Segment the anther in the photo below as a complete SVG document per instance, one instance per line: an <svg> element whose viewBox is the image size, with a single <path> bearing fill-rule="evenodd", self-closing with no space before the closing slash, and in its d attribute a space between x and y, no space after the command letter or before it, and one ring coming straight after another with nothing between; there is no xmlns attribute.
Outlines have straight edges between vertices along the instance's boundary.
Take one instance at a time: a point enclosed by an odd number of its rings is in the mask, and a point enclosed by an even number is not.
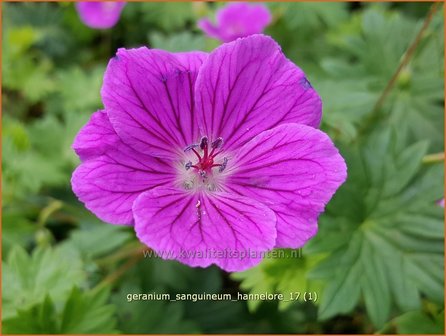
<svg viewBox="0 0 446 336"><path fill-rule="evenodd" d="M203 136L200 141L200 145L199 145L202 150L205 150L203 149L207 148L208 144L208 138L205 136Z"/></svg>
<svg viewBox="0 0 446 336"><path fill-rule="evenodd" d="M219 172L223 172L226 167L228 162L228 158L226 156L225 158L224 156L223 161L219 168Z"/></svg>
<svg viewBox="0 0 446 336"><path fill-rule="evenodd" d="M196 155L197 160L195 164L193 164L193 161L188 161L183 164L186 170L193 168L196 173L203 179L208 179L208 174L212 175L212 169L218 167L219 167L219 173L225 170L228 162L228 158L224 157L221 163L216 163L221 160L216 160L217 155L218 155L222 152L221 148L223 145L223 138L219 137L209 143L209 138L206 136L202 136L198 144L193 144L188 146L184 149L185 153L189 151Z"/></svg>
<svg viewBox="0 0 446 336"><path fill-rule="evenodd" d="M213 141L211 145L212 149L214 149L222 147L223 143L223 138L219 137L217 139Z"/></svg>
<svg viewBox="0 0 446 336"><path fill-rule="evenodd" d="M186 152L193 149L197 148L198 146L197 144L193 144L188 146L184 149L184 152Z"/></svg>

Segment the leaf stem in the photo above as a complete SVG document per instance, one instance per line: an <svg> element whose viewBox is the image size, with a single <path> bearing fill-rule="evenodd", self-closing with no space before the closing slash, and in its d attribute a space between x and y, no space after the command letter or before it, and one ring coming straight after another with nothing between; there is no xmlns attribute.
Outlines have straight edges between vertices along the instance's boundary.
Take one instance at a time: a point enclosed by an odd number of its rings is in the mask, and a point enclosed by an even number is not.
<svg viewBox="0 0 446 336"><path fill-rule="evenodd" d="M137 255L141 253L141 255L146 248L147 250L147 247L139 243L135 244L133 241L132 243L119 250L115 253L111 255L95 260L96 264L100 265L98 266L103 266L108 265L126 258L131 257Z"/></svg>
<svg viewBox="0 0 446 336"><path fill-rule="evenodd" d="M445 153L443 152L439 153L429 154L423 157L425 158L422 159L422 163L425 164L437 163L442 162L445 160Z"/></svg>
<svg viewBox="0 0 446 336"><path fill-rule="evenodd" d="M94 289L94 290L98 290L103 288L113 283L123 275L124 275L126 271L130 269L140 261L143 257L143 253L138 253L133 255L133 257L128 260L113 272L110 274L99 283Z"/></svg>
<svg viewBox="0 0 446 336"><path fill-rule="evenodd" d="M388 96L392 90L403 69L408 65L413 56L415 51L419 45L428 27L432 21L434 16L441 4L442 3L438 2L432 5L424 21L422 26L412 42L407 49L404 54L397 68L388 82L386 86L379 97L366 121L365 120L364 126L359 132L359 134L364 133L375 119L379 113L381 107Z"/></svg>
<svg viewBox="0 0 446 336"><path fill-rule="evenodd" d="M387 84L387 85L376 103L373 110L375 111L379 109L394 86L401 72L407 65L411 59L422 38L424 34L431 22L437 10L441 3L434 3L431 7L426 17L420 30L411 44L406 51L398 67Z"/></svg>
<svg viewBox="0 0 446 336"><path fill-rule="evenodd" d="M52 215L57 211L61 209L64 205L61 201L57 200L53 200L44 208L43 208L39 215L37 224L39 228L43 228L46 224L47 221L50 217Z"/></svg>

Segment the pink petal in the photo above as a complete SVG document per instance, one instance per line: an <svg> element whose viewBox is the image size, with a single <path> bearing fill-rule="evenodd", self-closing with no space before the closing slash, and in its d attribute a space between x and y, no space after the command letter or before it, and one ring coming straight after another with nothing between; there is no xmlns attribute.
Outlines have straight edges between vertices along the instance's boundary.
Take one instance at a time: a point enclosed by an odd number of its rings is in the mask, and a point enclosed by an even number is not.
<svg viewBox="0 0 446 336"><path fill-rule="evenodd" d="M125 2L110 2L88 1L81 2L77 2L75 5L81 20L83 23L91 28L100 29L107 29L113 27L118 21L120 17L122 10L125 6Z"/></svg>
<svg viewBox="0 0 446 336"><path fill-rule="evenodd" d="M223 137L225 144L225 149L231 149L239 147L261 132L285 123L300 123L314 127L318 127L321 117L321 101L319 95L309 84L302 70L286 59L276 42L269 37L261 35L253 35L221 46L211 53L200 69L196 85L196 96L199 120L203 134L211 138Z"/></svg>
<svg viewBox="0 0 446 336"><path fill-rule="evenodd" d="M133 224L132 207L134 200L142 193L152 188L173 183L175 176L174 168L169 165L164 161L138 152L122 142L113 130L104 112L100 111L94 114L88 124L82 129L77 137L73 146L84 161L74 172L71 181L73 190L81 202L100 219L113 224Z"/></svg>
<svg viewBox="0 0 446 336"><path fill-rule="evenodd" d="M274 247L276 232L275 225L276 221L274 213L268 208L255 200L240 196L223 193L208 194L204 192L190 193L180 190L163 187L158 187L143 194L134 202L135 228L138 238L164 259L174 259L191 266L206 267L214 263L226 271L240 271L253 266L261 261L263 253Z"/></svg>
<svg viewBox="0 0 446 336"><path fill-rule="evenodd" d="M119 49L117 56L110 61L104 77L104 83L101 91L104 104L114 128L124 142L141 152L156 156L173 158L187 146L198 140L198 132L194 104L193 90L198 70L206 56L205 52L195 52L174 54L159 50L150 50L144 47L136 49Z"/></svg>
<svg viewBox="0 0 446 336"><path fill-rule="evenodd" d="M317 233L317 218L333 195L346 178L346 164L329 137L321 131L308 126L296 124L285 124L262 133L243 146L232 160L236 166L226 181L226 186L228 190L263 203L274 211L277 217L277 236L276 247L298 248Z"/></svg>
<svg viewBox="0 0 446 336"><path fill-rule="evenodd" d="M82 160L86 160L90 158L99 156L101 155L120 141L109 120L106 112L102 110L94 113L87 124L80 130L75 139L72 147L80 158Z"/></svg>
<svg viewBox="0 0 446 336"><path fill-rule="evenodd" d="M218 11L216 16L217 18L217 22L220 32L220 39L225 42L229 42L235 40L236 38L249 36L249 35L262 33L266 26L268 26L271 21L271 14L266 6L261 4L235 3L231 3Z"/></svg>
<svg viewBox="0 0 446 336"><path fill-rule="evenodd" d="M202 30L210 37L218 39L221 39L221 37L219 29L214 25L212 23L209 19L205 18L198 21L197 26Z"/></svg>

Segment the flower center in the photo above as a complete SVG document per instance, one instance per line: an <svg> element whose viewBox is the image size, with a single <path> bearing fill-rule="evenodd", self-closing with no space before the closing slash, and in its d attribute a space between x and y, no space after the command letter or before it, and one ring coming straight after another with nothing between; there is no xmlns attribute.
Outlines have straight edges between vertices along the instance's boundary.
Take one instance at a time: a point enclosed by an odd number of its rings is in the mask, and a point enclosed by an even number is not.
<svg viewBox="0 0 446 336"><path fill-rule="evenodd" d="M185 148L185 153L190 151L194 153L196 157L195 163L188 161L185 165L186 170L192 169L203 178L206 178L210 175L212 175L212 169L217 167L219 172L223 172L227 165L228 159L224 156L221 161L216 158L221 153L221 149L223 144L223 139L220 137L215 140L209 145L209 139L205 136L201 138L201 139L199 144L193 144Z"/></svg>

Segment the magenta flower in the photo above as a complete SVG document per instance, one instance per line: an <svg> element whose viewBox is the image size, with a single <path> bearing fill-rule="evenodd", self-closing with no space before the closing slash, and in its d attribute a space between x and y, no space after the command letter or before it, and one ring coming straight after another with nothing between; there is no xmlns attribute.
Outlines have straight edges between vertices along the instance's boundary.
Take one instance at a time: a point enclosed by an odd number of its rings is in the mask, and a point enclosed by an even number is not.
<svg viewBox="0 0 446 336"><path fill-rule="evenodd" d="M88 1L86 2L77 2L75 5L81 20L84 24L91 28L98 29L107 29L113 27L118 21L120 17L122 9L125 5L125 2L102 2Z"/></svg>
<svg viewBox="0 0 446 336"><path fill-rule="evenodd" d="M216 18L217 26L213 25L209 18L201 19L198 23L199 28L203 30L208 36L219 39L224 42L230 42L240 37L244 37L255 34L262 33L266 26L268 26L271 21L271 15L266 6L259 4L254 5L245 3L232 3L217 11Z"/></svg>
<svg viewBox="0 0 446 336"><path fill-rule="evenodd" d="M106 111L97 111L76 137L73 147L83 161L72 176L73 190L80 200L101 219L110 223L134 225L138 238L165 259L175 259L189 265L205 267L214 264L228 271L240 271L259 263L266 252L276 247L299 248L317 233L317 218L346 177L346 165L329 137L318 129L321 118L321 99L306 78L302 70L286 59L276 42L267 36L254 35L221 46L208 55L202 52L175 53L145 48L119 50L116 57L111 60L105 73L102 96Z"/></svg>

